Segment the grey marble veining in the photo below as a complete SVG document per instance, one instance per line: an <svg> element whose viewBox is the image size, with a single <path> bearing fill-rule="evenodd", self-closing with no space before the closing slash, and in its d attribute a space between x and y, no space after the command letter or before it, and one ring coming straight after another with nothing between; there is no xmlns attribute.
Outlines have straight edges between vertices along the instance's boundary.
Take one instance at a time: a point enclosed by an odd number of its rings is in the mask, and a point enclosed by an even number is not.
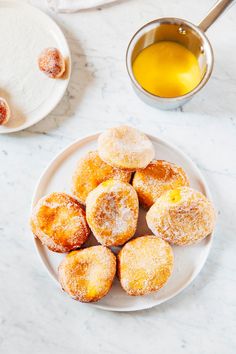
<svg viewBox="0 0 236 354"><path fill-rule="evenodd" d="M150 0L134 0L120 1L115 5L71 15L51 13L45 6L45 2L36 0L30 2L40 7L51 15L62 28L68 40L72 53L73 65L72 76L66 95L54 111L41 122L25 131L0 137L0 346L0 354L52 354L56 353L105 354L187 353L196 354L234 354L236 349L236 259L235 255L236 203L236 45L235 37L236 27L236 7L232 7L209 31L208 35L213 45L215 53L215 66L212 78L203 91L179 111L173 112L158 111L141 103L133 92L126 72L124 58L127 44L133 32L144 23L157 17L168 16L183 17L195 23L199 22L214 1L207 0L174 0L170 1ZM197 164L208 181L218 213L217 230L210 255L200 275L185 291L167 303L149 310L133 313L120 313L104 312L69 299L57 289L43 267L35 251L28 225L29 210L34 187L39 176L51 158L74 139L123 122L132 124L145 131L167 139L184 150Z"/></svg>

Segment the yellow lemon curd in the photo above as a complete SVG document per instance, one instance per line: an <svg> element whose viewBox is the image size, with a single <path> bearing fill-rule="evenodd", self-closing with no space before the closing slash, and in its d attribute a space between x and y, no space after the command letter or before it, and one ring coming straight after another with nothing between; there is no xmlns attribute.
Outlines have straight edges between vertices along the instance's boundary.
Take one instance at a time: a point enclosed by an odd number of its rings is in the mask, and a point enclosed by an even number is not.
<svg viewBox="0 0 236 354"><path fill-rule="evenodd" d="M136 79L145 90L157 96L170 98L173 97L181 96L188 93L196 87L201 80L201 71L196 57L192 52L182 45L175 42L167 41L161 41L147 47L140 52L134 61L133 66L133 72Z"/></svg>
<svg viewBox="0 0 236 354"><path fill-rule="evenodd" d="M168 198L169 196L169 202L174 203L178 203L181 199L181 194L179 189L174 189L176 190L171 190L169 193Z"/></svg>

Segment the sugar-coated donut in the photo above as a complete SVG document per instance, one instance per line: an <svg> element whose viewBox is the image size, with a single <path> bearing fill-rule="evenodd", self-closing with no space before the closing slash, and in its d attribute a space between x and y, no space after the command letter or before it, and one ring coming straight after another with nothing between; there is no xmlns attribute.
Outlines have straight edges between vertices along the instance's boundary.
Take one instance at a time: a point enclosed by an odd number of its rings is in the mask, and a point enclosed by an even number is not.
<svg viewBox="0 0 236 354"><path fill-rule="evenodd" d="M78 201L71 196L65 193L60 193L54 192L40 199L33 210L31 218L31 226L33 234L40 239L41 242L52 251L62 253L78 248L86 241L90 232L86 219L84 210Z"/></svg>
<svg viewBox="0 0 236 354"><path fill-rule="evenodd" d="M131 296L145 295L158 290L165 285L172 272L174 259L171 246L165 241L153 235L151 236L145 236L139 237L128 242L121 250L118 255L118 275L123 289Z"/></svg>
<svg viewBox="0 0 236 354"><path fill-rule="evenodd" d="M100 158L97 151L89 151L84 157L79 160L77 167L73 176L73 181L72 192L82 204L85 204L88 193L98 186L100 183L109 179L116 179L121 180L125 182L129 182L131 177L131 173L123 170L114 168L103 161Z"/></svg>
<svg viewBox="0 0 236 354"><path fill-rule="evenodd" d="M137 194L133 187L129 184L118 180L109 180L102 183L95 189L89 193L86 202L86 215L88 223L92 231L98 242L106 246L117 246L123 244L133 236L136 230L139 210L138 199Z"/></svg>
<svg viewBox="0 0 236 354"><path fill-rule="evenodd" d="M139 200L143 207L148 208L165 192L170 189L174 189L178 187L185 186L189 186L189 181L183 169L175 164L166 161L160 160L154 160L144 169L137 171L134 176L132 184L138 194Z"/></svg>
<svg viewBox="0 0 236 354"><path fill-rule="evenodd" d="M43 72L49 77L54 79L59 78L64 74L65 70L65 60L60 52L57 48L45 48L41 53L38 59L38 63L39 69Z"/></svg>
<svg viewBox="0 0 236 354"><path fill-rule="evenodd" d="M157 200L149 210L146 216L148 226L154 234L173 244L180 245L190 245L200 241L210 234L213 230L215 222L215 212L212 203L200 192L188 187L181 187L176 189L170 190L165 193L159 198Z"/></svg>
<svg viewBox="0 0 236 354"><path fill-rule="evenodd" d="M9 121L11 114L11 112L9 106L7 102L4 98L0 97L0 125L5 125Z"/></svg>
<svg viewBox="0 0 236 354"><path fill-rule="evenodd" d="M121 126L109 129L100 135L98 139L98 152L101 159L110 165L116 168L127 169L125 170L134 171L140 168L145 168L150 162L154 157L154 148L152 143L146 135L134 128L129 126Z"/></svg>
<svg viewBox="0 0 236 354"><path fill-rule="evenodd" d="M66 256L59 266L59 281L63 289L73 298L82 302L94 302L99 300L107 294L111 287L116 271L116 257L108 248L101 246L95 246L80 250L73 251Z"/></svg>

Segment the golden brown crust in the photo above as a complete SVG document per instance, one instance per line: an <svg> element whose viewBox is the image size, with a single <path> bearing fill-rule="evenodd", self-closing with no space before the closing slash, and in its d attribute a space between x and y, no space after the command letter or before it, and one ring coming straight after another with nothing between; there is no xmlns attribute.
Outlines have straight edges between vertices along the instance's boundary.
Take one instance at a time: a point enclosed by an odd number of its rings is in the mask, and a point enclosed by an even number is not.
<svg viewBox="0 0 236 354"><path fill-rule="evenodd" d="M137 171L134 176L132 184L136 191L138 195L140 203L143 207L148 208L164 193L168 190L183 186L189 186L189 181L183 169L175 164L162 160L153 160L145 169Z"/></svg>
<svg viewBox="0 0 236 354"><path fill-rule="evenodd" d="M4 98L0 97L0 125L5 125L9 121L11 113L10 110L9 106L7 102Z"/></svg>
<svg viewBox="0 0 236 354"><path fill-rule="evenodd" d="M86 202L86 215L88 223L92 231L98 242L106 246L116 246L124 244L129 239L133 236L136 230L137 224L139 207L137 194L133 187L129 184L118 180L109 180L102 183L88 195Z"/></svg>
<svg viewBox="0 0 236 354"><path fill-rule="evenodd" d="M153 235L139 237L126 243L119 253L117 258L118 264L118 276L120 280L122 288L130 295L133 296L145 295L158 290L164 286L172 273L174 258L171 246L163 240Z"/></svg>
<svg viewBox="0 0 236 354"><path fill-rule="evenodd" d="M166 192L156 201L147 213L146 217L148 226L154 234L171 243L178 245L190 245L198 242L205 238L213 231L215 222L215 212L212 203L200 192L188 187L181 187Z"/></svg>
<svg viewBox="0 0 236 354"><path fill-rule="evenodd" d="M98 141L98 151L100 158L108 164L116 168L123 169L127 171L134 171L140 168L145 168L150 162L154 157L154 148L151 142L147 136L136 129L132 127L127 126L122 126L116 127L107 130L99 136Z"/></svg>
<svg viewBox="0 0 236 354"><path fill-rule="evenodd" d="M32 231L36 237L38 237L44 245L54 252L64 253L79 247L87 240L90 232L86 219L84 210L78 201L71 196L65 193L58 193L54 192L40 199L33 210L31 218L31 225Z"/></svg>
<svg viewBox="0 0 236 354"><path fill-rule="evenodd" d="M82 250L74 251L68 254L61 263L59 267L59 281L62 287L70 296L79 301L84 302L94 302L98 301L108 293L111 287L116 271L116 257L108 248L101 246L94 246Z"/></svg>
<svg viewBox="0 0 236 354"><path fill-rule="evenodd" d="M125 182L129 182L132 174L126 171L114 168L103 161L100 158L97 151L89 151L84 157L79 160L78 164L73 176L73 181L72 192L77 198L81 203L85 205L88 194L94 189L101 183L109 179L117 179Z"/></svg>
<svg viewBox="0 0 236 354"><path fill-rule="evenodd" d="M38 59L38 63L39 69L43 72L49 77L54 79L59 78L62 76L65 71L65 60L60 52L57 48L45 48L41 53Z"/></svg>

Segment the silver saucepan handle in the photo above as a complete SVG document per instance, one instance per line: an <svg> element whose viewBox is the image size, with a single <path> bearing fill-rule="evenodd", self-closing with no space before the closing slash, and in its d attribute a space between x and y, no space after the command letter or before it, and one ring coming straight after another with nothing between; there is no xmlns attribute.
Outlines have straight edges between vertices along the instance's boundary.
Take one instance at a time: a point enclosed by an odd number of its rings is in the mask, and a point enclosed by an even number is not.
<svg viewBox="0 0 236 354"><path fill-rule="evenodd" d="M204 33L218 18L226 9L229 5L233 4L234 0L219 0L210 10L206 17L202 20L198 26Z"/></svg>

